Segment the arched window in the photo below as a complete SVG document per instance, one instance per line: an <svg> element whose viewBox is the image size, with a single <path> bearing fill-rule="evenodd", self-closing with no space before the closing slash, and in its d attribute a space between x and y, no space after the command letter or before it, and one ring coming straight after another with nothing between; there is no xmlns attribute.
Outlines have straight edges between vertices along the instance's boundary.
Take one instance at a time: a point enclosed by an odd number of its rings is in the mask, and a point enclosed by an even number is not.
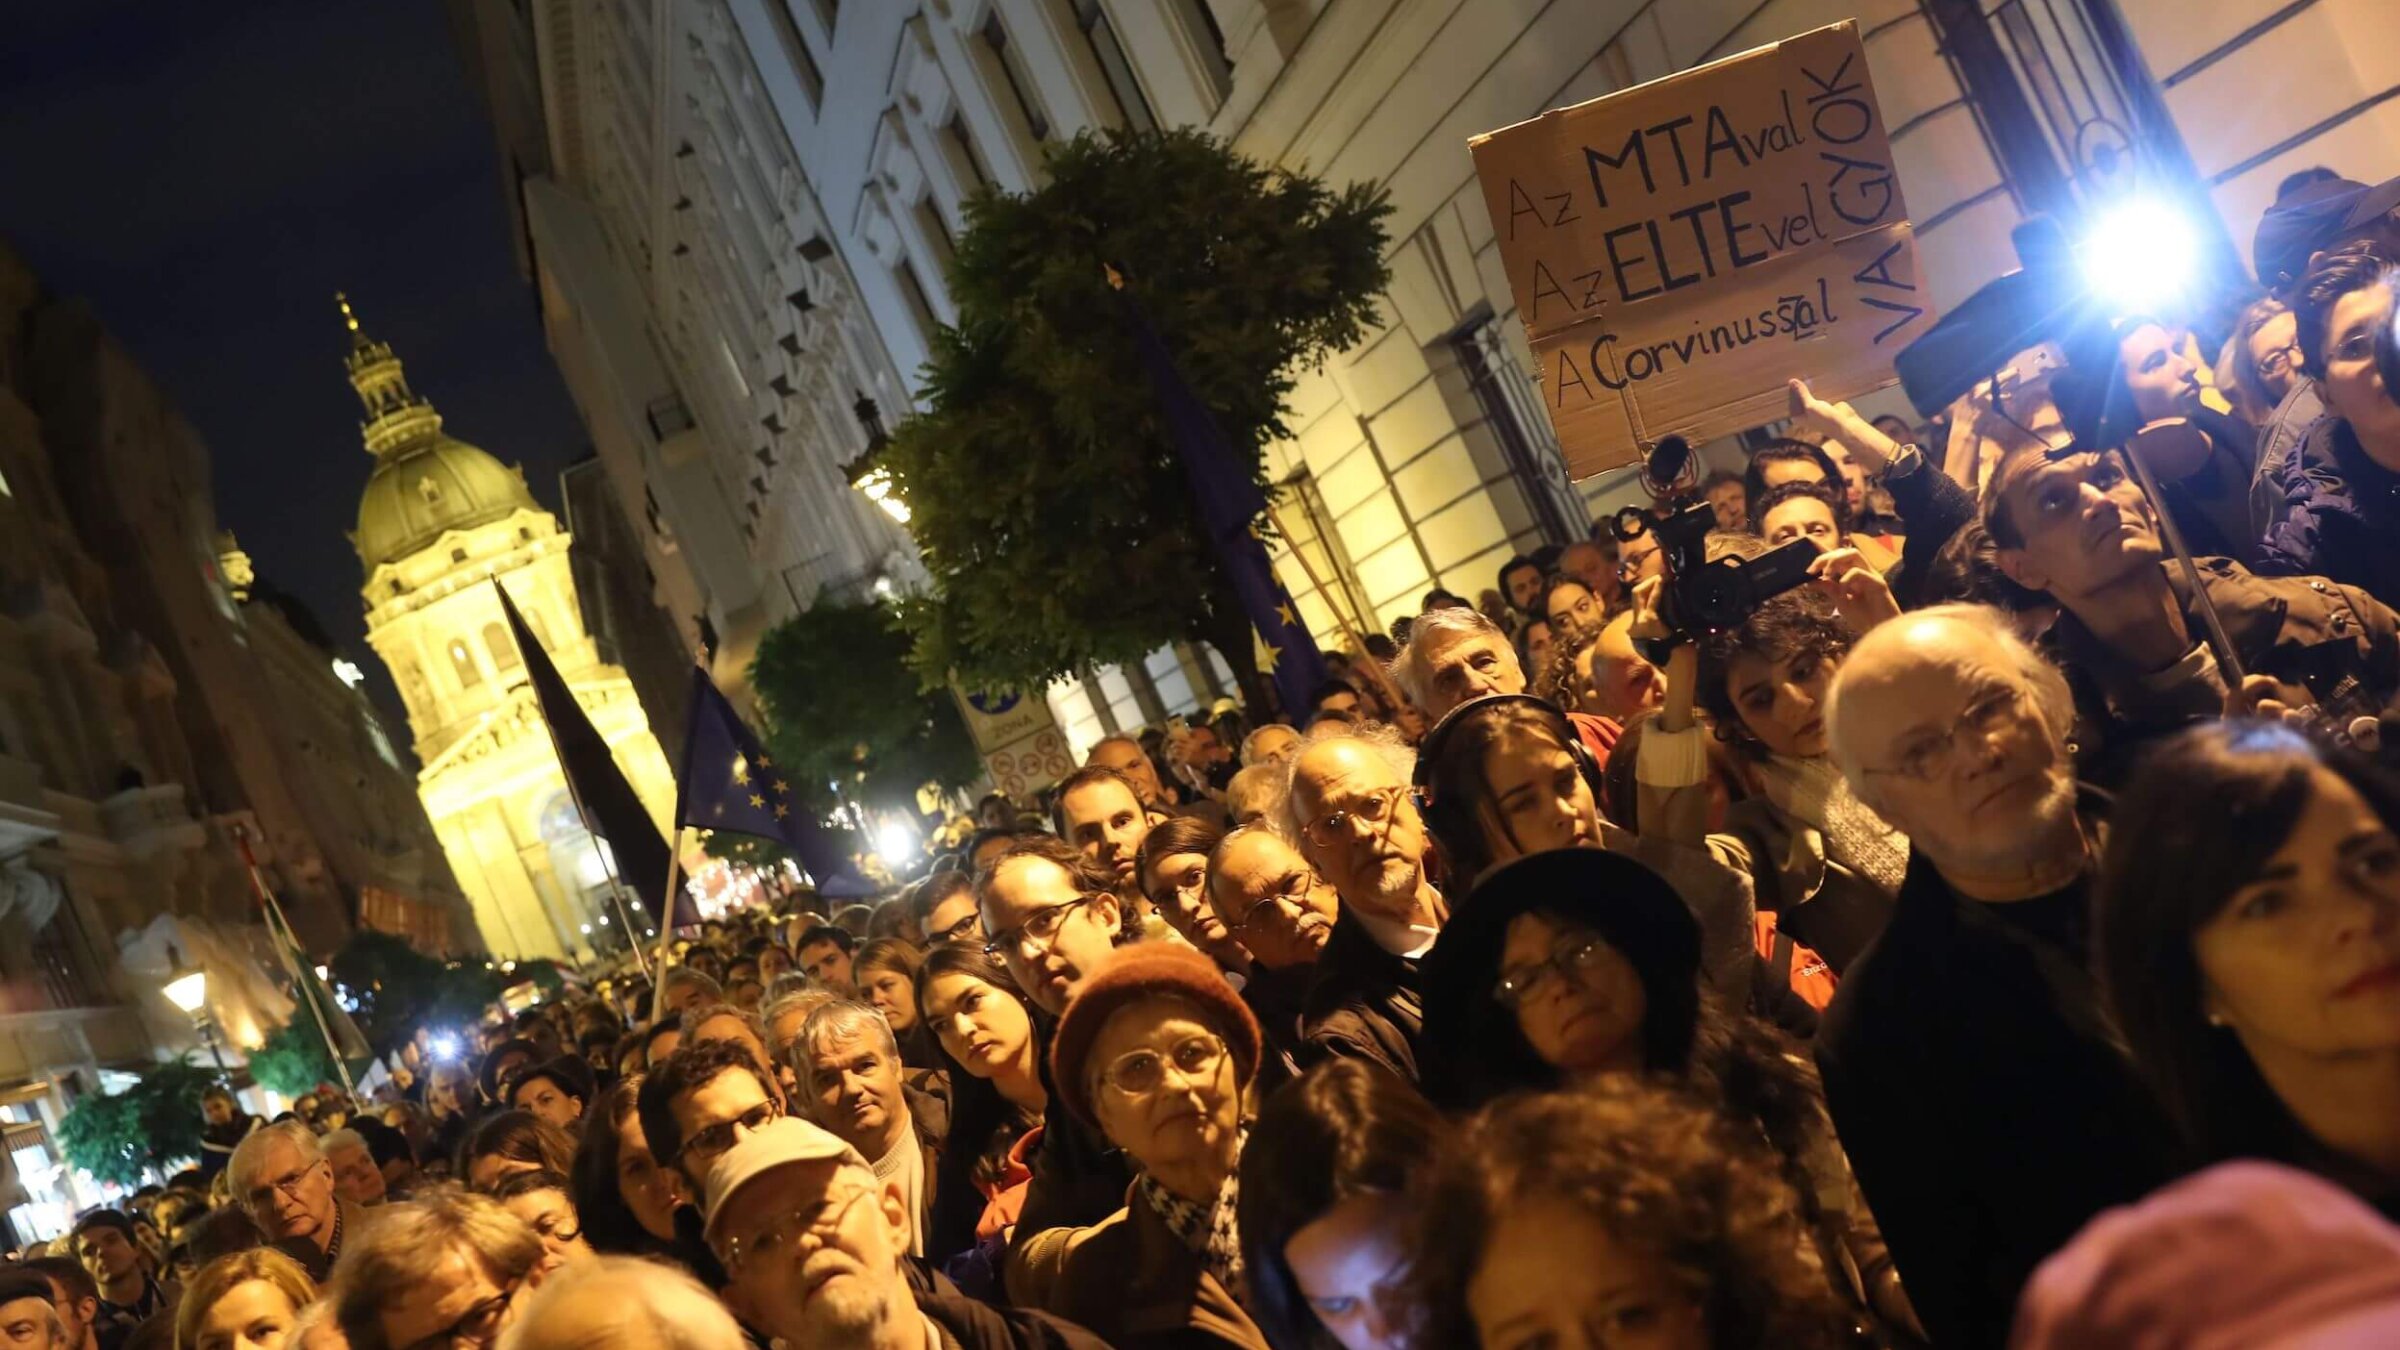
<svg viewBox="0 0 2400 1350"><path fill-rule="evenodd" d="M485 625L482 633L484 642L496 671L506 671L517 669L521 664L516 645L502 624L496 622Z"/></svg>
<svg viewBox="0 0 2400 1350"><path fill-rule="evenodd" d="M475 662L473 654L463 639L454 638L448 645L449 656L457 679L462 689L474 687L482 681L482 672Z"/></svg>

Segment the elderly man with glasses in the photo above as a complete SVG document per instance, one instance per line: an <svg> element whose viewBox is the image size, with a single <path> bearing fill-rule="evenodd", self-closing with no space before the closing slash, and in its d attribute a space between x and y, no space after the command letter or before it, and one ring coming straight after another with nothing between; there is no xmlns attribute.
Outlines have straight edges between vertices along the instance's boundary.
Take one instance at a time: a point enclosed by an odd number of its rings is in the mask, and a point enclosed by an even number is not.
<svg viewBox="0 0 2400 1350"><path fill-rule="evenodd" d="M2065 680L1994 609L1950 604L1885 621L1859 641L1834 678L1825 704L1830 754L1865 804L1906 834L1913 848L1892 918L1873 946L1846 971L1815 1042L1828 1109L1912 1302L1938 1345L2002 1345L2018 1292L2036 1265L2103 1209L2135 1200L2165 1179L2174 1151L2169 1130L2110 1027L2089 961L2089 894L2104 840L2098 800L2078 793L2067 737L2075 715Z"/></svg>
<svg viewBox="0 0 2400 1350"><path fill-rule="evenodd" d="M1417 1047L1422 1015L1417 966L1440 932L1448 906L1423 869L1429 838L1412 789L1413 753L1388 729L1329 726L1314 731L1293 765L1284 825L1304 858L1339 897L1339 917L1321 950L1302 1012L1303 1033L1312 1052L1365 1059L1413 1083L1418 1079Z"/></svg>
<svg viewBox="0 0 2400 1350"><path fill-rule="evenodd" d="M346 1235L355 1232L361 1220L360 1210L338 1198L333 1168L314 1132L296 1120L265 1127L247 1137L235 1150L227 1166L231 1194L268 1240L302 1263L313 1280L323 1283L341 1254Z"/></svg>
<svg viewBox="0 0 2400 1350"><path fill-rule="evenodd" d="M1253 956L1249 978L1240 993L1258 1020L1272 1054L1296 1067L1305 1056L1301 1015L1317 964L1339 918L1339 898L1292 845L1267 827L1246 827L1227 834L1209 857L1207 899L1232 936Z"/></svg>

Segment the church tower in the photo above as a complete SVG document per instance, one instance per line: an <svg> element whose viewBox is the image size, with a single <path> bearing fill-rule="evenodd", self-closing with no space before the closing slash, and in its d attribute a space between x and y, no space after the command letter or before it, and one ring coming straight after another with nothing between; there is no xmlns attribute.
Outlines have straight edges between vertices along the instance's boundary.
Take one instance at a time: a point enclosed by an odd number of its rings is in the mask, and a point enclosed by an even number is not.
<svg viewBox="0 0 2400 1350"><path fill-rule="evenodd" d="M616 920L609 898L608 861L579 818L492 585L498 578L614 753L622 770L662 828L672 807L672 776L624 671L603 663L583 621L569 564L570 537L531 496L520 470L444 433L439 413L411 390L391 347L366 336L345 298L337 297L349 339L347 374L364 407L363 439L376 463L363 493L354 543L362 562L368 640L400 688L420 764L419 795L492 953L522 958L571 956Z"/></svg>

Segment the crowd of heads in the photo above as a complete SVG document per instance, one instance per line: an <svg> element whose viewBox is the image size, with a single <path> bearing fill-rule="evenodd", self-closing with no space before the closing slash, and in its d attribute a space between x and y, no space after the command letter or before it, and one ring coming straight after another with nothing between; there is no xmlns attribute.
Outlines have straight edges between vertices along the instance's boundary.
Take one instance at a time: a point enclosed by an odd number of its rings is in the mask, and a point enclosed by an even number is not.
<svg viewBox="0 0 2400 1350"><path fill-rule="evenodd" d="M2394 188L2295 178L2255 250L2263 290L2206 315L2132 315L2003 372L1922 426L1790 389L1790 419L1731 459L1668 486L1651 519L1698 511L1712 568L1797 548L1805 580L1695 626L1657 531L1595 530L1504 561L1475 602L1442 588L1344 654L1302 705L1251 716L1232 706L1106 737L1039 796L986 795L919 875L865 906L833 907L804 890L684 933L661 972L632 960L473 1027L419 1029L380 1098L323 1088L271 1123L211 1092L205 1167L93 1214L0 1277L0 1346L358 1347L1109 1345L1371 1350L1520 1346L1777 1347L2266 1343L2254 1330L2375 1345L2400 1328L2400 776L2400 613L2400 405L2381 381L2393 350Z"/></svg>

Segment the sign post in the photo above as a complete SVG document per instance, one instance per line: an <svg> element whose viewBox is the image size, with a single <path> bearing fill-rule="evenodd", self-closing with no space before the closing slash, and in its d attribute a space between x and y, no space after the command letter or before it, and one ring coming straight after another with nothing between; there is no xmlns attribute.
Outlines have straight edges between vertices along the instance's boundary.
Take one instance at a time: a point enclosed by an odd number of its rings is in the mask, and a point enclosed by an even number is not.
<svg viewBox="0 0 2400 1350"><path fill-rule="evenodd" d="M1917 271L1910 224L1855 22L1845 21L1479 136L1469 143L1554 428L1575 478L1633 463L1669 432L1697 442L1783 417L1788 377L1805 376L1824 398L1846 399L1893 382L1892 356L1934 320Z"/></svg>
<svg viewBox="0 0 2400 1350"><path fill-rule="evenodd" d="M1015 799L1028 800L1041 789L1074 772L1075 764L1063 732L1055 723L1045 699L1038 693L969 693L954 682L952 687L963 717L998 791Z"/></svg>

